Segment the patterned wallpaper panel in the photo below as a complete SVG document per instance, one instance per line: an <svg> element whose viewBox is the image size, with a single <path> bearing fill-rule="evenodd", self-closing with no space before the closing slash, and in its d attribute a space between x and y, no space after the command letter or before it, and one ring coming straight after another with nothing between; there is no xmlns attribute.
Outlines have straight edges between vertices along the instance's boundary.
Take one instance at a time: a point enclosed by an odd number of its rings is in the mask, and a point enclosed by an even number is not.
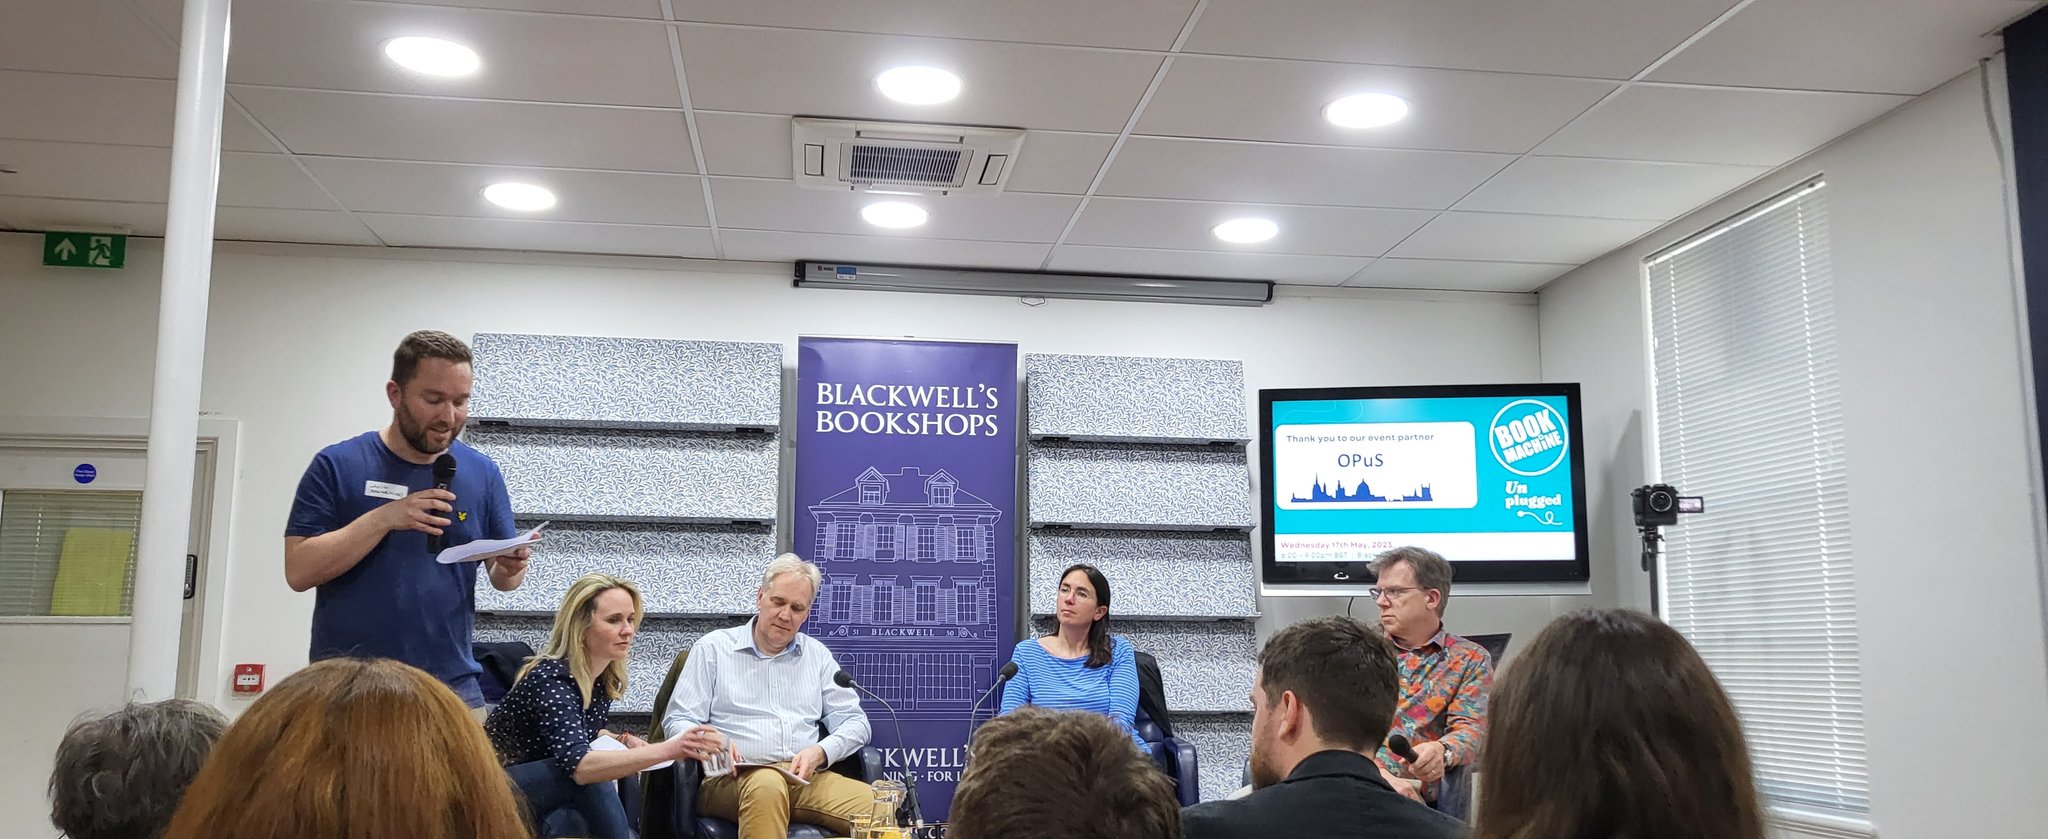
<svg viewBox="0 0 2048 839"><path fill-rule="evenodd" d="M714 434L649 431L540 431L498 428L469 430L464 439L497 461L505 475L515 513L522 519L551 518L624 521L774 521L779 475L778 444L775 435L751 432Z"/></svg>
<svg viewBox="0 0 2048 839"><path fill-rule="evenodd" d="M489 333L475 335L475 383L470 416L472 422L503 421L529 426L693 429L778 428L781 420L782 344Z"/></svg>
<svg viewBox="0 0 2048 839"><path fill-rule="evenodd" d="M1249 441L1250 430L1246 411L1244 370L1242 361L1197 359L1043 354L1026 354L1028 434L1032 437L1059 436L1086 440L1167 441Z"/></svg>
<svg viewBox="0 0 2048 839"><path fill-rule="evenodd" d="M1041 528L1028 532L1031 614L1052 614L1061 573L1077 562L1095 565L1110 582L1112 614L1124 617L1254 618L1259 614L1255 600L1256 574L1247 533L1098 530Z"/></svg>
<svg viewBox="0 0 2048 839"><path fill-rule="evenodd" d="M1173 720L1175 737L1195 744L1200 764L1199 784L1202 801L1223 799L1243 785L1243 774L1250 752L1252 716L1248 714L1175 714Z"/></svg>
<svg viewBox="0 0 2048 839"><path fill-rule="evenodd" d="M1169 711L1179 712L1250 712L1249 693L1256 679L1256 645L1252 621L1160 621L1112 620L1111 633L1128 638L1140 650L1152 654L1160 667ZM1051 618L1034 619L1035 634L1046 634L1053 630Z"/></svg>
<svg viewBox="0 0 2048 839"><path fill-rule="evenodd" d="M586 573L605 573L631 581L641 589L645 608L650 614L693 615L727 615L752 613L758 572L775 556L775 533L767 525L660 525L569 522L550 526L535 549L525 584L510 593L492 589L487 575L479 574L476 591L478 611L553 613L570 584ZM537 522L521 522L522 529Z"/></svg>
<svg viewBox="0 0 2048 839"><path fill-rule="evenodd" d="M1028 446L1030 518L1034 525L1063 524L1157 530L1172 529L1249 529L1253 524L1249 469L1243 447L1223 446L1204 447L1073 442L1035 442Z"/></svg>
<svg viewBox="0 0 2048 839"><path fill-rule="evenodd" d="M628 660L628 682L626 695L614 704L614 711L620 713L653 713L653 700L670 665L678 653L685 652L702 634L738 624L738 620L699 620L664 618L650 618L644 621ZM475 636L478 641L525 641L537 651L544 649L552 622L552 616L522 616L478 615Z"/></svg>

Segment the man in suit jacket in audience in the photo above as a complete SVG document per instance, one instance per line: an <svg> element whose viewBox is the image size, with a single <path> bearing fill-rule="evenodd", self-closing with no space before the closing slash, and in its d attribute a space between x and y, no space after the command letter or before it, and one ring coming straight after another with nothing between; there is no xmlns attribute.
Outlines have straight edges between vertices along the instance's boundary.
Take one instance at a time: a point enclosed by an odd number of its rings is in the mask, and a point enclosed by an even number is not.
<svg viewBox="0 0 2048 839"><path fill-rule="evenodd" d="M1442 839L1464 835L1462 824L1395 792L1369 754L1379 747L1393 717L1400 689L1397 653L1385 636L1353 618L1334 616L1296 623L1272 637L1259 654L1259 676L1251 697L1254 710L1251 756L1253 792L1243 799L1205 802L1182 811L1184 839L1267 839L1278 836L1310 836L1334 839Z"/></svg>

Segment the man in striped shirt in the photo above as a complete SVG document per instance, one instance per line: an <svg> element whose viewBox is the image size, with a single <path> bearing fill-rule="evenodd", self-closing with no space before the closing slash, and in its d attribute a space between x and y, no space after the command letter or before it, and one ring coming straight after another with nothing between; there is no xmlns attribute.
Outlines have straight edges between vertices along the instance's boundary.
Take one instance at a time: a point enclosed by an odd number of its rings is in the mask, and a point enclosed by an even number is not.
<svg viewBox="0 0 2048 839"><path fill-rule="evenodd" d="M757 616L745 625L706 634L693 645L663 718L664 730L675 732L707 724L727 736L735 772L705 779L699 792L699 809L707 815L737 821L741 839L785 839L792 816L841 836L849 833L849 816L873 812L873 792L868 785L825 768L858 751L870 740L871 727L854 690L833 683L840 665L822 642L800 632L822 583L818 566L786 553L768 565L757 593ZM770 764L809 782L797 785L773 769L741 764Z"/></svg>

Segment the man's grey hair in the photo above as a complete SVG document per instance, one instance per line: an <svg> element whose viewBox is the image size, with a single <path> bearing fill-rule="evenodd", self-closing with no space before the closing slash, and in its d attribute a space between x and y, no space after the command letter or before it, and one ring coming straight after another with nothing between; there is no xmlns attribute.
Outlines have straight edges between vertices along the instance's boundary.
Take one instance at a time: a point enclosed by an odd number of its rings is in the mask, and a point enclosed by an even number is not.
<svg viewBox="0 0 2048 839"><path fill-rule="evenodd" d="M795 553L784 553L772 561L764 571L761 581L761 588L766 589L776 578L785 574L797 574L810 583L814 599L822 587L822 572L816 564L805 560Z"/></svg>
<svg viewBox="0 0 2048 839"><path fill-rule="evenodd" d="M184 793L229 725L225 716L210 706L189 700L176 699L147 704L132 703L110 713L82 718L70 725L58 747L49 784L52 825L71 839L156 839L168 825Z"/></svg>
<svg viewBox="0 0 2048 839"><path fill-rule="evenodd" d="M1376 579L1388 569L1405 562L1414 576L1418 586L1423 589L1437 589L1441 595L1437 612L1440 618L1445 613L1452 584L1453 570L1449 562L1436 552L1413 546L1405 546L1388 550L1377 555L1369 564L1369 568L1374 574Z"/></svg>

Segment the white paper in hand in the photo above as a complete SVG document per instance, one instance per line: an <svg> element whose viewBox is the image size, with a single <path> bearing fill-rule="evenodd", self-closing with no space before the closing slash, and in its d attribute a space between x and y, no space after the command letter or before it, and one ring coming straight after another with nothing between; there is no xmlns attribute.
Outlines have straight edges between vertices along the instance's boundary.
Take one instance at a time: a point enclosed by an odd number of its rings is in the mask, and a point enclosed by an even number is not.
<svg viewBox="0 0 2048 839"><path fill-rule="evenodd" d="M623 751L629 748L621 742L610 735L601 735L589 743L593 751ZM668 760L646 767L640 771L649 771L667 768L673 764L674 760Z"/></svg>
<svg viewBox="0 0 2048 839"><path fill-rule="evenodd" d="M550 522L543 522L527 532L509 539L473 541L465 544L446 548L435 558L439 564L452 564L461 562L478 561L510 553L517 549L539 541L543 530Z"/></svg>

